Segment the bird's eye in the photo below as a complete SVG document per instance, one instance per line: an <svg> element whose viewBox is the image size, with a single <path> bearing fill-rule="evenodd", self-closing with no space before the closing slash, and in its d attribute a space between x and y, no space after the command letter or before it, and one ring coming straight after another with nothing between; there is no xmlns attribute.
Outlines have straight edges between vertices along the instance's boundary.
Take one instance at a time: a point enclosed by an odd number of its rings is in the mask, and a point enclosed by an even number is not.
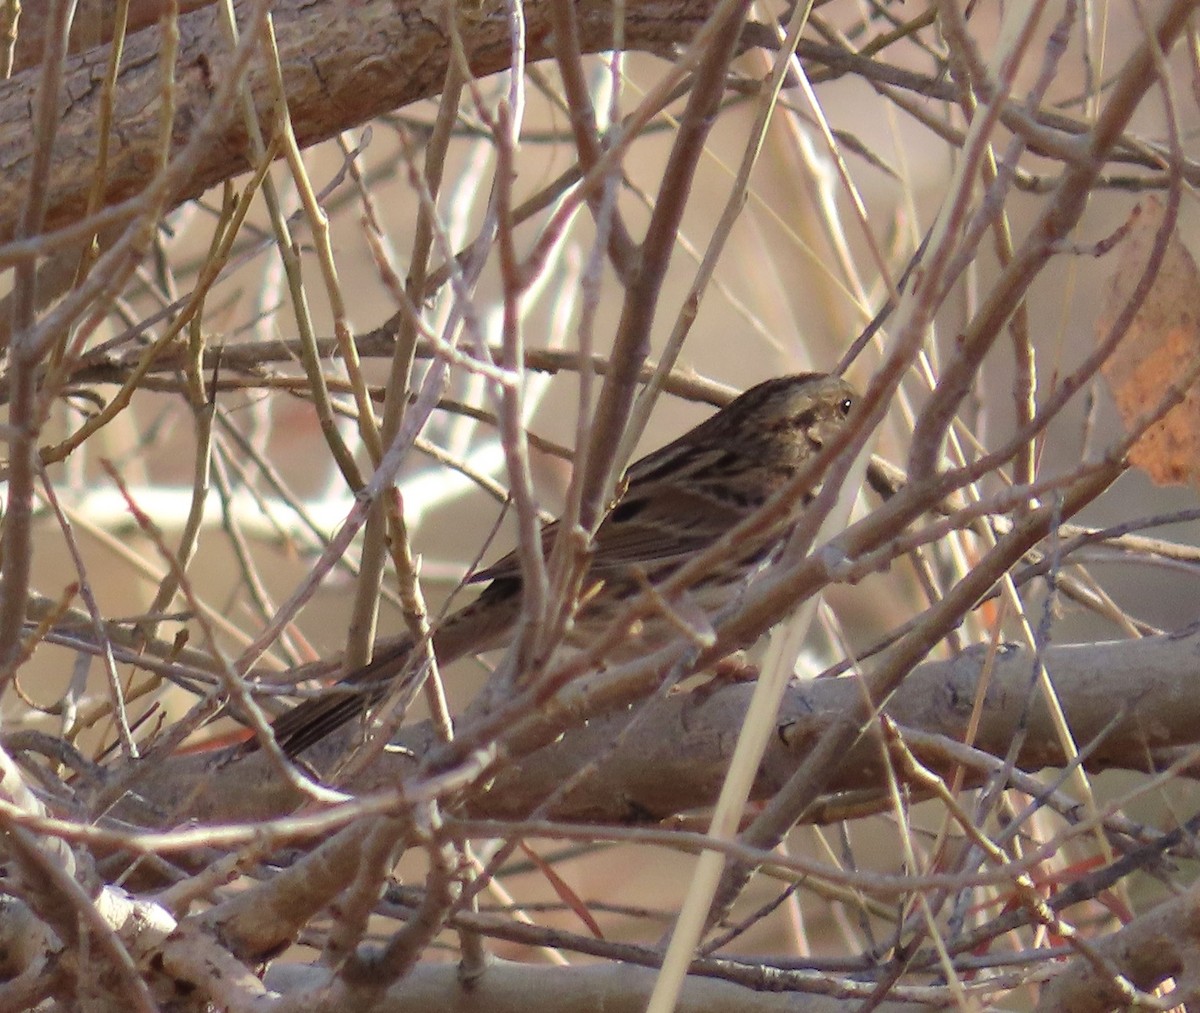
<svg viewBox="0 0 1200 1013"><path fill-rule="evenodd" d="M840 402L839 407L843 415L848 415L852 407L853 403L852 398L846 397Z"/></svg>

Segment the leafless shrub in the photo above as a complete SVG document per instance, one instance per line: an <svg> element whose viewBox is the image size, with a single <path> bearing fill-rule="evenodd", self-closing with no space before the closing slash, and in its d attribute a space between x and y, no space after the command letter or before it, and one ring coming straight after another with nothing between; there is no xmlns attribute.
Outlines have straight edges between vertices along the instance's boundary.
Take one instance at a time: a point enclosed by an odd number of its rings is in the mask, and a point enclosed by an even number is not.
<svg viewBox="0 0 1200 1013"><path fill-rule="evenodd" d="M1127 432L1092 381L1146 303L1200 174L1192 142L1199 77L1193 1L1091 5L828 4L790 9L737 2L416 4L383 0L104 5L4 7L0 220L7 459L0 581L4 867L2 1008L442 1009L741 1009L946 1006L1081 1010L1194 1001L1199 901L1192 875L1198 730L1192 494L1154 494L1124 463L1133 441L1183 397L1200 367L1194 353ZM238 748L288 705L403 636L427 643L470 571L512 544L533 561L538 521L565 511L579 552L605 513L622 467L766 375L838 368L864 392L859 413L785 553L721 614L704 617L683 591L639 602L675 617L678 641L628 662L562 668L537 685L499 693L479 664L416 665L370 726L344 728L291 765L275 750ZM1163 209L1149 254L1104 327L1096 319L1134 203L1149 192ZM570 584L549 578L525 596L525 623L571 611Z"/></svg>

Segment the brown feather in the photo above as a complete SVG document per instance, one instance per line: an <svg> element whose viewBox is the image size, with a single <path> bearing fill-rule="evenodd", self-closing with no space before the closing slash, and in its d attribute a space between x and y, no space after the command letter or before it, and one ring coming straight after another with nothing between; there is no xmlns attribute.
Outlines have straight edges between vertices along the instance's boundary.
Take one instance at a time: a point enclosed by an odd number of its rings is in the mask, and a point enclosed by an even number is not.
<svg viewBox="0 0 1200 1013"><path fill-rule="evenodd" d="M720 537L783 486L843 424L857 394L840 378L817 374L800 374L769 380L754 387L690 431L631 465L625 476L622 492L596 532L587 574L591 599L581 607L569 639L578 644L596 631L622 603L638 593L646 580L659 580ZM407 669L413 645L405 639L347 677L324 696L299 704L272 724L276 740L288 755L296 755L385 697L393 680ZM491 581L477 600L449 617L433 635L434 652L441 665L463 656L502 646L511 638L521 611L520 559L514 551L472 577L470 582ZM726 573L714 574L705 582L714 592L705 601L720 603L774 547L759 547ZM541 530L542 551L548 556L559 527L556 521Z"/></svg>

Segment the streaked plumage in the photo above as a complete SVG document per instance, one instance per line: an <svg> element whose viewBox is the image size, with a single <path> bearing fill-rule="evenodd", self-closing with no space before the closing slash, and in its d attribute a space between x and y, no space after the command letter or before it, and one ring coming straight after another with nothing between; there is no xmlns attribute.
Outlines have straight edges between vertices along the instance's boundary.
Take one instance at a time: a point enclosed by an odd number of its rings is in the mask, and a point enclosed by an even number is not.
<svg viewBox="0 0 1200 1013"><path fill-rule="evenodd" d="M795 474L843 426L857 395L842 379L821 374L799 374L769 380L754 387L678 439L634 463L626 473L621 494L598 529L584 583L583 601L565 640L576 647L588 643L648 583L661 581L763 504ZM387 695L390 680L404 670L412 644L402 641L345 679L325 696L304 702L278 718L273 726L277 741L288 755L298 754ZM521 610L521 583L518 557L512 552L471 579L490 582L477 600L450 616L434 633L433 645L438 661L444 665L462 656L504 646L512 636ZM727 602L746 577L782 544L782 539L757 548L700 581L690 597L711 612ZM679 634L665 619L656 630L651 620L631 642L628 653L637 653ZM558 522L543 529L543 546L551 546Z"/></svg>

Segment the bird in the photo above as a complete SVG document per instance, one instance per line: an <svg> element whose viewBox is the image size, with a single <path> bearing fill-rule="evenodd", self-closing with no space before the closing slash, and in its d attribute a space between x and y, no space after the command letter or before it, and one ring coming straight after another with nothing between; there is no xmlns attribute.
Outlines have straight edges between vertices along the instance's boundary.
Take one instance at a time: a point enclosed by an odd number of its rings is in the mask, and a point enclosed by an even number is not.
<svg viewBox="0 0 1200 1013"><path fill-rule="evenodd" d="M629 466L594 536L576 610L562 638L568 648L583 649L647 588L663 581L765 503L845 427L859 396L848 382L831 374L806 372L773 378L755 385L683 435ZM272 722L273 736L285 755L294 757L387 697L392 681L406 671L415 642L406 636L395 642L319 696L299 703ZM432 633L433 652L440 665L510 644L521 618L522 584L520 558L515 550L469 578L468 583L488 583L476 600L448 616ZM688 589L688 598L710 615L731 602L751 574L767 563L782 546L795 521L820 489L816 480L801 491L792 524L716 567ZM681 635L678 623L659 612L643 619L625 643L624 654L641 654ZM548 554L560 525L557 520L542 527L543 552Z"/></svg>

